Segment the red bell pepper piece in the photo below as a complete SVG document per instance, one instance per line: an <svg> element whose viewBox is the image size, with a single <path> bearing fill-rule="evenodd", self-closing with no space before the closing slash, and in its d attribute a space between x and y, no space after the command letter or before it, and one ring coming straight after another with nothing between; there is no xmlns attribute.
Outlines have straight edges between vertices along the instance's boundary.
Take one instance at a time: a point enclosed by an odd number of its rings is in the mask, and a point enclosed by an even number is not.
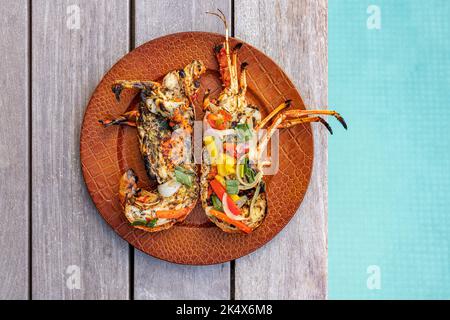
<svg viewBox="0 0 450 320"><path fill-rule="evenodd" d="M220 111L216 114L212 113L208 114L207 119L208 122L211 127L218 130L224 130L229 126L229 122L230 122L232 118L230 114L224 110L218 110Z"/></svg>
<svg viewBox="0 0 450 320"><path fill-rule="evenodd" d="M241 212L239 208L230 197L226 192L225 188L223 186L220 182L215 179L214 179L210 181L210 184L214 192L222 202L222 200L225 194L226 195L227 203L229 210L235 215L241 215Z"/></svg>
<svg viewBox="0 0 450 320"><path fill-rule="evenodd" d="M212 209L209 210L210 214L219 219L229 224L233 225L242 231L248 234L252 232L252 229L248 226L243 223L243 222L231 219L223 213L219 211Z"/></svg>

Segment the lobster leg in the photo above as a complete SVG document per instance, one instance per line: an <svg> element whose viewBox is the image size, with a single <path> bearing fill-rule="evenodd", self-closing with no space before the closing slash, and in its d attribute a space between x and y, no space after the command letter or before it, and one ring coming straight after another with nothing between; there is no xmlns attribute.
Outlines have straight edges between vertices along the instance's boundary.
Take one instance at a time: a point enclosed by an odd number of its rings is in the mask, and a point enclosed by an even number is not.
<svg viewBox="0 0 450 320"><path fill-rule="evenodd" d="M265 149L270 139L275 132L279 127L287 118L291 117L300 118L291 121L300 121L301 118L308 119L314 119L314 117L308 118L309 115L330 115L336 117L338 121L342 124L345 129L347 129L347 124L341 115L335 111L321 110L304 110L297 109L285 111L277 116L269 127L266 133L259 144L257 150L257 155L259 160L262 154ZM329 127L328 123L325 125L324 120L319 120L320 117L316 117L316 121L305 121L308 122L320 122L326 126Z"/></svg>
<svg viewBox="0 0 450 320"><path fill-rule="evenodd" d="M156 82L150 81L133 81L123 80L119 80L114 82L112 86L112 90L116 97L117 101L120 101L120 95L123 89L136 89L144 91L150 91L160 87L160 84Z"/></svg>
<svg viewBox="0 0 450 320"><path fill-rule="evenodd" d="M121 115L117 118L116 119L104 120L98 120L105 128L110 126L113 125L126 125L134 127L136 127L136 122L139 115L139 112L136 110L128 112L127 112Z"/></svg>
<svg viewBox="0 0 450 320"><path fill-rule="evenodd" d="M311 117L309 118L304 118L290 119L286 120L279 125L277 129L283 129L292 127L298 124L304 123L315 122L319 122L323 124L332 135L333 133L331 126L322 118L320 117Z"/></svg>
<svg viewBox="0 0 450 320"><path fill-rule="evenodd" d="M239 43L235 45L232 51L232 65L236 74L237 74L237 60L238 52L243 45L243 43Z"/></svg>
<svg viewBox="0 0 450 320"><path fill-rule="evenodd" d="M347 125L344 119L340 114L335 111L331 110L302 110L297 109L293 110L285 111L284 114L288 117L306 117L309 115L327 115L334 116L342 125L345 129L347 129Z"/></svg>
<svg viewBox="0 0 450 320"><path fill-rule="evenodd" d="M241 74L239 84L240 95L245 96L247 88L246 71L248 65L249 64L245 62L241 64Z"/></svg>
<svg viewBox="0 0 450 320"><path fill-rule="evenodd" d="M277 129L286 118L286 113L282 113L277 115L273 122L268 128L266 133L263 137L259 143L257 147L256 157L257 161L259 161L264 151L265 150L270 139L273 135ZM280 106L272 111L272 113L282 106L281 104Z"/></svg>
<svg viewBox="0 0 450 320"><path fill-rule="evenodd" d="M291 100L287 100L281 104L271 112L270 113L268 116L263 119L255 129L256 130L262 129L267 123L281 111L290 106L292 101Z"/></svg>
<svg viewBox="0 0 450 320"><path fill-rule="evenodd" d="M239 86L238 77L237 58L239 49L241 48L243 44L242 43L238 43L233 49L232 51L230 72L231 84L230 86L232 91L233 92L237 94L238 92Z"/></svg>

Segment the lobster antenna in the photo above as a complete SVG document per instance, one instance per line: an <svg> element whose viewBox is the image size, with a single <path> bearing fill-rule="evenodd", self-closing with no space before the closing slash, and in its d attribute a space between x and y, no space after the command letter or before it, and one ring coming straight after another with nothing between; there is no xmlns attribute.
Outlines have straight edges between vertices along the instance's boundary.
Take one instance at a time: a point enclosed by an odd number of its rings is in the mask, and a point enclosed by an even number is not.
<svg viewBox="0 0 450 320"><path fill-rule="evenodd" d="M207 10L206 14L210 14L218 17L223 23L225 27L225 35L227 48L226 49L228 53L229 51L228 43L229 33L228 24L226 18L226 17L223 12L219 9L217 9L219 13L212 12L208 12Z"/></svg>

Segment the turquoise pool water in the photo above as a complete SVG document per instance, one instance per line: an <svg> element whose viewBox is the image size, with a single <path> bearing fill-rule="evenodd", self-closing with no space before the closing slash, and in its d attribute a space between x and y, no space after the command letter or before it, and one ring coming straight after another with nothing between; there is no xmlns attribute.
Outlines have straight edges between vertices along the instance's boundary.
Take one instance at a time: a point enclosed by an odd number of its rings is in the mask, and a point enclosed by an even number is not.
<svg viewBox="0 0 450 320"><path fill-rule="evenodd" d="M329 0L329 104L343 115L349 125L349 131L339 129L337 123L330 119L336 130L329 140L329 295L330 299L353 298L373 299L392 298L450 298L450 37L450 1L442 0L423 1L415 0Z"/></svg>

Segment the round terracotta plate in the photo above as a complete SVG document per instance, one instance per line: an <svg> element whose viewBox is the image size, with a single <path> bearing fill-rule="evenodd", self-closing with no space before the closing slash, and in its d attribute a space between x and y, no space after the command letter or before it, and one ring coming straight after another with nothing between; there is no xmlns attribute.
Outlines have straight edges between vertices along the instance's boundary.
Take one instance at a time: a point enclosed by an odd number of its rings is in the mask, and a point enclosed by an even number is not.
<svg viewBox="0 0 450 320"><path fill-rule="evenodd" d="M221 263L241 257L255 250L265 244L281 231L293 216L305 195L311 174L313 159L313 140L310 125L302 125L280 132L279 172L272 176L266 176L268 195L268 213L262 225L250 235L230 234L225 233L208 221L199 202L194 210L184 222L160 233L148 233L131 227L124 216L118 198L119 178L126 169L133 168L139 176L141 187L152 187L152 182L147 178L138 148L137 134L133 127L112 127L105 129L98 123L99 119L111 118L133 108L138 100L136 91L124 90L121 101L117 102L111 90L112 83L116 80L160 80L169 71L182 68L194 59L200 59L207 65L207 71L201 80L200 96L197 101L202 101L204 90L209 87L217 97L221 89L217 63L213 53L214 45L223 42L223 35L200 32L188 32L169 35L146 43L123 57L104 77L94 92L85 112L81 133L81 158L83 175L89 192L101 215L120 236L136 248L152 256L175 263L201 265ZM244 44L239 53L240 62L248 61L248 100L259 107L264 116L286 99L293 99L293 108L305 109L302 99L292 83L281 69L268 57L248 44ZM201 119L202 115L197 102L197 118ZM238 41L232 38L232 45Z"/></svg>

